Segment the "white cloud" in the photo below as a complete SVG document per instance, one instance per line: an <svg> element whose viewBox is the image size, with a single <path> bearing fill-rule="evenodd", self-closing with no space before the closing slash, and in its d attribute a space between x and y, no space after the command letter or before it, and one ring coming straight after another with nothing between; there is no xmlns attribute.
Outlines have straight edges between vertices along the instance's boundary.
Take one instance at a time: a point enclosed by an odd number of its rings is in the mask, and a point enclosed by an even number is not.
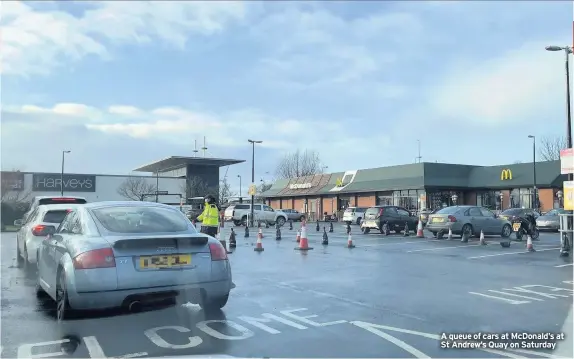
<svg viewBox="0 0 574 359"><path fill-rule="evenodd" d="M193 1L131 2L120 1L92 2L90 8L78 17L64 11L50 10L38 10L34 5L15 1L4 1L1 5L2 16L0 22L2 37L1 49L2 53L1 73L20 75L47 74L54 68L90 55L109 58L108 44L124 44L145 43L155 39L178 48L183 48L191 34L211 35L222 31L229 23L241 20L245 14L245 5L241 2L228 2L224 1L210 2Z"/></svg>
<svg viewBox="0 0 574 359"><path fill-rule="evenodd" d="M211 145L228 148L244 147L248 138L260 139L264 141L261 147L282 151L291 151L297 148L315 149L322 152L327 148L331 148L334 140L351 148L353 153L359 155L364 141L389 142L385 135L367 134L359 138L348 136L349 127L358 120L351 121L345 124L322 119L314 120L275 117L255 109L244 109L221 114L199 112L188 109L169 107L161 107L147 110L125 105L116 105L103 109L81 104L56 104L51 107L43 107L28 105L4 108L4 113L17 114L26 118L28 123L36 121L38 126L49 123L53 125L80 125L92 131L113 135L121 135L143 140L160 140L178 145L188 144L195 139L201 142L205 136ZM12 121L3 124L6 128L16 125Z"/></svg>
<svg viewBox="0 0 574 359"><path fill-rule="evenodd" d="M522 122L552 112L564 91L564 57L544 51L546 43L538 42L525 44L482 63L472 63L472 59L464 58L445 79L444 83L432 89L430 95L430 114L460 123L471 121L478 124L497 125Z"/></svg>
<svg viewBox="0 0 574 359"><path fill-rule="evenodd" d="M391 49L388 45L400 43L411 38L421 31L421 23L415 15L404 12L377 13L367 17L352 19L346 19L322 8L316 7L305 8L296 6L283 12L272 14L253 26L250 30L255 39L267 45L268 54L259 60L256 72L272 80L273 84L297 90L326 90L335 92L340 91L354 95L371 95L391 98L404 95L405 87L379 79L378 76L385 73L389 65L397 61L396 49Z"/></svg>

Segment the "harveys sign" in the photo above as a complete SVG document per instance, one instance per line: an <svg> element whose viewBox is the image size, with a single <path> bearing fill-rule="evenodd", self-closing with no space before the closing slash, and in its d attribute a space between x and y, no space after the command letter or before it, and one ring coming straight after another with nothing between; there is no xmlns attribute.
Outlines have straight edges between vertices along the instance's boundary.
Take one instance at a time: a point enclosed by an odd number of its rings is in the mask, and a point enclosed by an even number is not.
<svg viewBox="0 0 574 359"><path fill-rule="evenodd" d="M91 175L73 174L64 174L63 179L63 188L65 192L96 192L96 176ZM48 192L53 191L60 191L62 187L62 178L60 174L33 174L33 191L44 191Z"/></svg>

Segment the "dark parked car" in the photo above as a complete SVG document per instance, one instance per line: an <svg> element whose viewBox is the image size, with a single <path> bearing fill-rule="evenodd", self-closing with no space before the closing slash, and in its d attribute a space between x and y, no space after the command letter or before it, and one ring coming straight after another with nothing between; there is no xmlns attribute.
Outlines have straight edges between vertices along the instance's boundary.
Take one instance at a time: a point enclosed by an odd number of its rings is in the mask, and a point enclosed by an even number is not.
<svg viewBox="0 0 574 359"><path fill-rule="evenodd" d="M367 209L365 213L364 218L361 224L361 229L364 234L368 234L371 229L382 232L382 227L385 222L387 222L389 226L389 230L399 233L404 230L405 223L408 223L409 231L415 231L418 224L418 217L414 215L404 208L395 206L375 206Z"/></svg>
<svg viewBox="0 0 574 359"><path fill-rule="evenodd" d="M505 210L498 215L499 218L510 221L511 222L516 219L520 217L520 218L524 218L527 214L533 214L535 218L539 218L540 214L539 212L533 209L525 208L512 208Z"/></svg>

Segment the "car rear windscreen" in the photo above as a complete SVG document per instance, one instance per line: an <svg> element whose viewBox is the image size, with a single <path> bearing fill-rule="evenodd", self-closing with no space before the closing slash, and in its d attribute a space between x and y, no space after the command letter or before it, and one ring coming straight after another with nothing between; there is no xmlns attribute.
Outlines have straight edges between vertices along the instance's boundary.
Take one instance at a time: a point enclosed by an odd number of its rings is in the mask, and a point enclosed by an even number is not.
<svg viewBox="0 0 574 359"><path fill-rule="evenodd" d="M69 203L78 204L86 204L87 202L85 199L75 198L53 197L55 198L44 198L39 200L39 205L60 204L65 204Z"/></svg>
<svg viewBox="0 0 574 359"><path fill-rule="evenodd" d="M43 222L52 223L61 223L69 211L67 210L53 210L45 213L43 220Z"/></svg>
<svg viewBox="0 0 574 359"><path fill-rule="evenodd" d="M247 204L237 204L239 205L235 205L234 209L250 209L250 206Z"/></svg>
<svg viewBox="0 0 574 359"><path fill-rule="evenodd" d="M355 212L361 212L361 213L366 211L367 209L368 208L359 207L355 209Z"/></svg>
<svg viewBox="0 0 574 359"><path fill-rule="evenodd" d="M457 207L446 207L436 212L436 214L453 214L459 211L459 208Z"/></svg>
<svg viewBox="0 0 574 359"><path fill-rule="evenodd" d="M375 207L373 207L366 210L365 214L368 215L375 215L379 213L380 209L381 208Z"/></svg>
<svg viewBox="0 0 574 359"><path fill-rule="evenodd" d="M172 233L193 230L192 226L188 225L189 221L179 211L166 208L156 207L108 207L93 209L92 212L103 227L112 232L119 233Z"/></svg>
<svg viewBox="0 0 574 359"><path fill-rule="evenodd" d="M355 209L356 208L347 208L345 211L345 213L354 213Z"/></svg>

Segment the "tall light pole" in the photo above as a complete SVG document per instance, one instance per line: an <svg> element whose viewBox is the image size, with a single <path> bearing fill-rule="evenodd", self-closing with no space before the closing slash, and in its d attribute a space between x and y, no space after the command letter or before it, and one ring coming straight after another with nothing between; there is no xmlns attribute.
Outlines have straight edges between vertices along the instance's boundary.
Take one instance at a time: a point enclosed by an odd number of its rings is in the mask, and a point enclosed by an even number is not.
<svg viewBox="0 0 574 359"><path fill-rule="evenodd" d="M534 135L530 135L527 137L533 139L533 201L532 203L533 209L537 209L537 187L536 166L536 138Z"/></svg>
<svg viewBox="0 0 574 359"><path fill-rule="evenodd" d="M155 190L156 194L155 198L157 204L158 202L159 198L159 171L156 171L156 188Z"/></svg>
<svg viewBox="0 0 574 359"><path fill-rule="evenodd" d="M569 57L569 55L573 53L572 47L568 46L548 46L544 49L551 52L564 51L565 55L565 64L566 86L566 99L567 121L567 144L568 148L573 148L572 139L572 129L571 108L570 85ZM573 174L569 174L568 178L571 182L573 179Z"/></svg>
<svg viewBox="0 0 574 359"><path fill-rule="evenodd" d="M251 184L254 185L255 183L255 169L254 164L255 154L254 156L255 150L255 144L260 144L264 141L258 140L252 140L248 139L248 142L252 144L252 178ZM254 194L252 194L251 197L251 203L250 224L249 224L252 228L254 225Z"/></svg>
<svg viewBox="0 0 574 359"><path fill-rule="evenodd" d="M64 177L65 159L65 154L70 153L72 152L69 150L63 150L62 152L61 171L61 184L60 182L61 190L61 196L65 195L64 194Z"/></svg>
<svg viewBox="0 0 574 359"><path fill-rule="evenodd" d="M241 175L237 175L237 176L239 179L239 191L240 189L239 196L241 200L242 197L242 179Z"/></svg>
<svg viewBox="0 0 574 359"><path fill-rule="evenodd" d="M565 66L566 88L566 94L567 126L567 148L573 148L572 139L572 128L571 109L570 86L569 56L573 51L571 46L547 46L545 49L552 52L560 51L564 51L565 55ZM561 240L561 255L567 255L572 244L574 233L571 232L566 235L564 239L568 239L569 244L565 244L565 240ZM571 216L567 216L567 230L572 231L574 228L574 218ZM574 180L574 176L571 172L568 176L568 180L570 181Z"/></svg>

